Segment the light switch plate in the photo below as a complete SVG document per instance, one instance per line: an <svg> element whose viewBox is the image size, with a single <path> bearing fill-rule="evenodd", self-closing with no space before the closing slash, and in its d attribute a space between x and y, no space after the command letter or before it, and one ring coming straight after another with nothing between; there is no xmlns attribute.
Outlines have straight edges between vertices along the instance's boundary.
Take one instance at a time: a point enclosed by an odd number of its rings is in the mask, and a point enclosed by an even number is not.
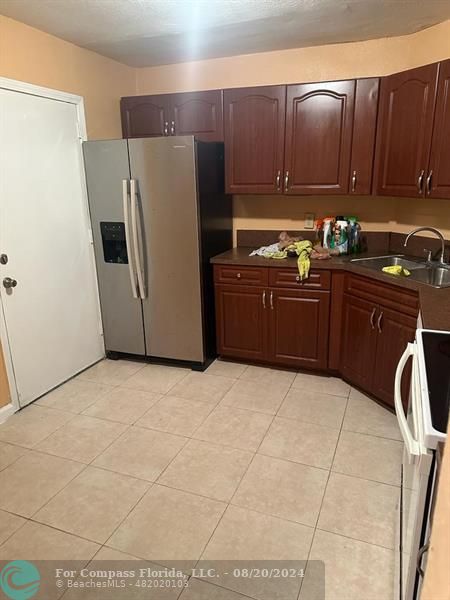
<svg viewBox="0 0 450 600"><path fill-rule="evenodd" d="M314 228L315 214L313 213L305 213L304 228L307 229L312 229Z"/></svg>

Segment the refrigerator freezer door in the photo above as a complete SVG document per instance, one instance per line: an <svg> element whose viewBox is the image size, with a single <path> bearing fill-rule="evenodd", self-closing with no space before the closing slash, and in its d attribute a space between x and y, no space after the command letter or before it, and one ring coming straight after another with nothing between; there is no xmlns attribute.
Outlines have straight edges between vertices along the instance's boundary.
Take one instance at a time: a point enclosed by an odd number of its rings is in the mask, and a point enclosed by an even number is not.
<svg viewBox="0 0 450 600"><path fill-rule="evenodd" d="M147 352L149 356L203 363L204 355L198 214L195 143L193 137L170 137L166 138L129 139L131 177L136 180L136 197L140 221L139 234L141 238L138 242L142 250L141 263L145 278L146 297L143 301L143 310Z"/></svg>
<svg viewBox="0 0 450 600"><path fill-rule="evenodd" d="M130 180L127 140L122 140L84 142L83 146L88 193L92 225L106 350L141 355L145 355L145 347L141 299L133 297L134 265L133 256L128 255L133 245L126 235L126 227L127 217L125 209L123 180ZM129 191L129 182L125 187ZM128 211L130 205L128 197Z"/></svg>

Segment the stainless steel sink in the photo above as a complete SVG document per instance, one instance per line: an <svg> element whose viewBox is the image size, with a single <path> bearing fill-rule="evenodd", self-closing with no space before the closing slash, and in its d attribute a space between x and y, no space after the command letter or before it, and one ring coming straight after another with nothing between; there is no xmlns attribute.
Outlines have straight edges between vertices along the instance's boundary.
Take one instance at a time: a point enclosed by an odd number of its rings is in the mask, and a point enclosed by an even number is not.
<svg viewBox="0 0 450 600"><path fill-rule="evenodd" d="M426 268L426 265L423 261L407 258L402 255L387 255L389 256L384 256L369 258L352 259L351 261L365 267L377 270L381 270L383 267L388 266L399 265L411 271L412 270Z"/></svg>
<svg viewBox="0 0 450 600"><path fill-rule="evenodd" d="M438 264L433 265L422 260L403 256L405 255L389 255L370 258L351 259L351 262L367 268L379 271L386 266L399 265L410 271L410 279L438 288L450 287L450 266Z"/></svg>
<svg viewBox="0 0 450 600"><path fill-rule="evenodd" d="M417 281L436 287L441 288L450 286L450 268L438 266L426 266L425 268L413 271L411 273L410 277Z"/></svg>

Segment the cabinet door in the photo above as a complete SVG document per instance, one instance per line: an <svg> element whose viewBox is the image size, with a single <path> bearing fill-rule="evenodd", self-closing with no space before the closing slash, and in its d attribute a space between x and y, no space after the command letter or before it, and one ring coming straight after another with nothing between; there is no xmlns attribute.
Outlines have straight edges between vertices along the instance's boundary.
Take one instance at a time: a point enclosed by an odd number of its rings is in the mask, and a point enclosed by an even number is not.
<svg viewBox="0 0 450 600"><path fill-rule="evenodd" d="M294 85L287 86L286 132L285 153L285 192L292 194L346 194L348 190L354 104L355 80L338 82Z"/></svg>
<svg viewBox="0 0 450 600"><path fill-rule="evenodd" d="M267 319L268 303L267 290L254 286L243 286L233 284L229 285L215 285L216 306L217 350L220 355L238 358L258 360L265 360L267 356Z"/></svg>
<svg viewBox="0 0 450 600"><path fill-rule="evenodd" d="M121 99L121 108L122 130L124 138L149 137L156 137L168 134L169 120L170 95L156 95L152 96L145 96L127 97Z"/></svg>
<svg viewBox="0 0 450 600"><path fill-rule="evenodd" d="M269 289L269 354L271 362L300 367L323 369L327 369L330 292Z"/></svg>
<svg viewBox="0 0 450 600"><path fill-rule="evenodd" d="M440 198L450 198L450 84L450 59L440 63L439 77L437 98L429 168L426 191L431 197Z"/></svg>
<svg viewBox="0 0 450 600"><path fill-rule="evenodd" d="M198 140L205 141L223 141L223 121L222 98L222 90L205 91L175 94L171 95L171 114L169 128L172 135L194 135Z"/></svg>
<svg viewBox="0 0 450 600"><path fill-rule="evenodd" d="M346 294L344 300L343 323L343 337L341 349L341 373L353 383L371 392L371 390L376 354L377 334L375 323L377 306L371 302L350 296Z"/></svg>
<svg viewBox="0 0 450 600"><path fill-rule="evenodd" d="M380 195L413 197L424 195L426 172L429 159L435 102L438 65L433 64L403 72L382 78L380 97L380 112L377 138L376 193Z"/></svg>
<svg viewBox="0 0 450 600"><path fill-rule="evenodd" d="M226 167L226 192L231 193L282 193L281 185L283 164L286 86L281 86L262 87L224 90L225 161Z"/></svg>
<svg viewBox="0 0 450 600"><path fill-rule="evenodd" d="M373 165L375 148L376 123L377 119L378 102L379 78L370 78L366 79L357 79L356 84L355 109L354 116L350 172L350 184L349 193L356 195L364 195L371 194Z"/></svg>
<svg viewBox="0 0 450 600"><path fill-rule="evenodd" d="M375 396L392 407L394 406L394 382L396 369L401 356L406 348L407 343L414 340L417 323L416 318L380 306L376 322L378 335L376 357L372 389ZM410 364L404 372L402 384L402 397L405 407L407 407L410 376Z"/></svg>

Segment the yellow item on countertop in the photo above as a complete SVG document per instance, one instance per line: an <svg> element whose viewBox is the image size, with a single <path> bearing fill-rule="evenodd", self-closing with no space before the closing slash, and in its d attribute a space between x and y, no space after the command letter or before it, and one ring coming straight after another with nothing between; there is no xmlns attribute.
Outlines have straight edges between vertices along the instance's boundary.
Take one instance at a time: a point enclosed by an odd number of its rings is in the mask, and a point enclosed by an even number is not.
<svg viewBox="0 0 450 600"><path fill-rule="evenodd" d="M310 265L310 255L313 249L311 241L307 240L302 240L304 241L296 242L293 244L298 255L297 263L299 272L300 280L307 279L309 275Z"/></svg>
<svg viewBox="0 0 450 600"><path fill-rule="evenodd" d="M389 274L399 276L410 276L410 271L400 265L393 265L391 266L387 266L382 268L382 271Z"/></svg>
<svg viewBox="0 0 450 600"><path fill-rule="evenodd" d="M265 253L264 256L268 258L279 259L283 259L287 257L287 250L295 250L298 256L297 262L300 279L301 280L308 278L310 267L310 255L313 249L311 241L307 240L295 242L284 249L275 252Z"/></svg>

